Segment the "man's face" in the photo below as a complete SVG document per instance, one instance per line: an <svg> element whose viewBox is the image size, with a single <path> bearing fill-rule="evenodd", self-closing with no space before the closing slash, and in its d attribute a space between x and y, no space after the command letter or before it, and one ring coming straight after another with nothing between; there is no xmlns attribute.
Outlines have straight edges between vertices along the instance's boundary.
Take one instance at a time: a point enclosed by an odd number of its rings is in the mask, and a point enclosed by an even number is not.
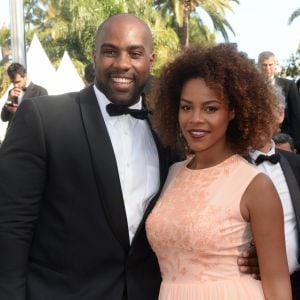
<svg viewBox="0 0 300 300"><path fill-rule="evenodd" d="M97 87L101 90L111 102L130 106L138 101L140 96L149 76L154 57L152 51L152 45L151 34L144 24L133 18L132 16L122 15L109 20L98 34L96 41L96 48L94 54L95 74L96 78L95 82Z"/></svg>
<svg viewBox="0 0 300 300"><path fill-rule="evenodd" d="M20 74L16 74L15 78L12 81L14 88L18 88L23 90L26 86L27 78L26 74L23 78Z"/></svg>
<svg viewBox="0 0 300 300"><path fill-rule="evenodd" d="M270 58L265 58L260 60L259 64L259 68L264 75L268 78L273 78L273 77L275 73L275 58L273 57L268 57Z"/></svg>

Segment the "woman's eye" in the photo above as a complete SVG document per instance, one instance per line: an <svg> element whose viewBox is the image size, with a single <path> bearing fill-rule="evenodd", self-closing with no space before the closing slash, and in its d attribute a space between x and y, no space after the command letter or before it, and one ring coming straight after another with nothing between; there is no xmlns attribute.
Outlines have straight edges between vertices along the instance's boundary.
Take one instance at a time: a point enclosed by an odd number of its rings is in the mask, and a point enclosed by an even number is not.
<svg viewBox="0 0 300 300"><path fill-rule="evenodd" d="M181 109L185 111L187 111L191 109L191 107L187 105L181 105Z"/></svg>
<svg viewBox="0 0 300 300"><path fill-rule="evenodd" d="M216 107L210 106L208 108L207 106L205 110L208 112L214 112L218 110Z"/></svg>

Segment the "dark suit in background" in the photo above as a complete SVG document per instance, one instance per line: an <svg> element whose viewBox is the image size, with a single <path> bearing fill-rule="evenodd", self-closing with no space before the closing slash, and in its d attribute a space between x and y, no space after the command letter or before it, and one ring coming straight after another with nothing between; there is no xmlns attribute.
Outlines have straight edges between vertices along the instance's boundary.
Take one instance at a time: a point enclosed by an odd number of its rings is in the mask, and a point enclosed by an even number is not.
<svg viewBox="0 0 300 300"><path fill-rule="evenodd" d="M26 89L23 96L22 101L26 99L35 97L39 96L43 96L48 95L48 93L46 89L42 87L31 82ZM4 122L8 121L10 122L13 116L13 113L9 112L6 105L4 105L1 112L1 120Z"/></svg>
<svg viewBox="0 0 300 300"><path fill-rule="evenodd" d="M75 300L120 300L125 290L125 299L140 300L157 300L160 283L160 273L156 258L149 245L145 235L144 220L155 203L157 196L153 198L130 246L126 216L116 161L111 142L92 86L80 92L57 96L26 100L20 106L9 129L0 151L0 292L0 299L11 300L65 300L70 299ZM163 149L153 132L158 151L160 166L160 184L164 182L170 162L167 150ZM10 172L16 168L19 172Z"/></svg>
<svg viewBox="0 0 300 300"><path fill-rule="evenodd" d="M278 153L281 157L279 162L284 174L289 190L294 209L296 219L298 235L298 245L300 245L300 157L292 152L276 149L276 153ZM293 295L293 299L296 300L300 299L300 270L291 275L291 280ZM297 259L300 264L300 254L299 252Z"/></svg>
<svg viewBox="0 0 300 300"><path fill-rule="evenodd" d="M289 134L293 139L296 148L299 153L300 147L300 97L296 85L294 81L283 78L275 77L275 81L276 85L280 87L285 97L286 102L285 117L283 122L281 125L281 131Z"/></svg>

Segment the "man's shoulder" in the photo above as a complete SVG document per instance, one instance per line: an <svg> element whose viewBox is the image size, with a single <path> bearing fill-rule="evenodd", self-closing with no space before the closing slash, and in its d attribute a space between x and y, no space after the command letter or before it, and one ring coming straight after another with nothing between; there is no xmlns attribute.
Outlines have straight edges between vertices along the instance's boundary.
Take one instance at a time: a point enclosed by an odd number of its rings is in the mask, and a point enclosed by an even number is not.
<svg viewBox="0 0 300 300"><path fill-rule="evenodd" d="M31 82L29 86L28 87L28 88L37 89L45 90L47 89L42 86L37 84L36 84L33 82Z"/></svg>
<svg viewBox="0 0 300 300"><path fill-rule="evenodd" d="M282 86L289 87L292 83L293 85L294 81L286 78L278 77L276 75L275 79L276 83L280 86Z"/></svg>
<svg viewBox="0 0 300 300"><path fill-rule="evenodd" d="M65 93L56 95L45 95L37 97L31 98L32 101L37 101L42 99L42 100L51 102L68 101L76 99L79 95L79 92L67 92L69 93Z"/></svg>
<svg viewBox="0 0 300 300"><path fill-rule="evenodd" d="M291 80L290 79L277 76L275 76L275 80L282 83L290 83L293 81Z"/></svg>
<svg viewBox="0 0 300 300"><path fill-rule="evenodd" d="M276 149L276 152L280 154L282 156L284 156L291 164L291 162L296 163L300 165L300 155L290 151L286 151L281 149Z"/></svg>

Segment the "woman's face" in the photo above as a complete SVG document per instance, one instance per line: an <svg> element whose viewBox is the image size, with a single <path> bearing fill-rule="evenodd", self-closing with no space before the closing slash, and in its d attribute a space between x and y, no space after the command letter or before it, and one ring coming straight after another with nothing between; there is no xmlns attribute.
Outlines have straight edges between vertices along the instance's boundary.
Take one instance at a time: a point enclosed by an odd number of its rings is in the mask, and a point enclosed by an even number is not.
<svg viewBox="0 0 300 300"><path fill-rule="evenodd" d="M226 138L226 133L229 123L234 117L234 111L229 109L228 103L210 88L206 84L204 80L200 78L195 78L187 81L183 86L181 93L179 111L179 124L183 135L190 149L196 153L209 151L210 154L222 152L229 147Z"/></svg>

